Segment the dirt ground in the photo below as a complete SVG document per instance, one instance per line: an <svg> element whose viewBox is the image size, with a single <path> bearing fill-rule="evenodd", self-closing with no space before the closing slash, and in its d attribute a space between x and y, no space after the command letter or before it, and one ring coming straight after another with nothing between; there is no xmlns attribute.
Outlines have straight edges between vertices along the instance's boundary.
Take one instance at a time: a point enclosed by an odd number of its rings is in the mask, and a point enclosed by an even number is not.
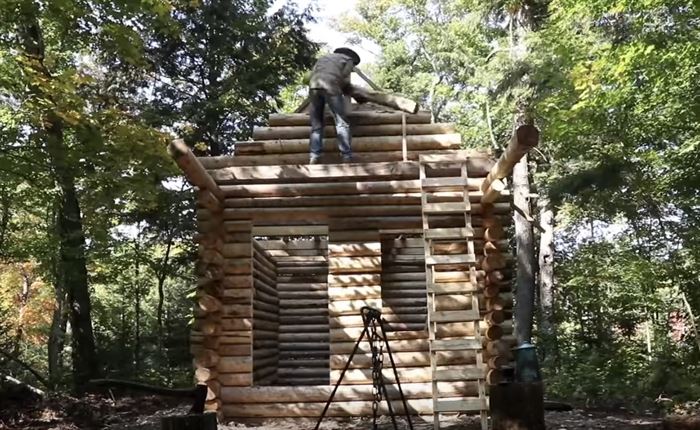
<svg viewBox="0 0 700 430"><path fill-rule="evenodd" d="M81 399L63 396L50 398L38 403L0 401L0 430L143 430L159 430L161 416L185 413L189 405L157 397L129 397L91 396ZM575 410L570 412L548 412L546 416L547 428L551 430L590 430L607 429L614 430L661 429L660 419L652 415L594 411ZM282 419L273 421L239 421L220 424L219 430L309 430L314 428L315 419ZM327 430L365 430L373 428L371 419L336 419L326 418L320 428ZM460 417L445 423L453 430L461 429L470 430L479 428L478 419L471 417ZM432 430L432 422L416 418L414 425L415 430ZM380 421L380 429L394 429L389 417L383 417ZM398 419L399 429L409 429L405 419Z"/></svg>

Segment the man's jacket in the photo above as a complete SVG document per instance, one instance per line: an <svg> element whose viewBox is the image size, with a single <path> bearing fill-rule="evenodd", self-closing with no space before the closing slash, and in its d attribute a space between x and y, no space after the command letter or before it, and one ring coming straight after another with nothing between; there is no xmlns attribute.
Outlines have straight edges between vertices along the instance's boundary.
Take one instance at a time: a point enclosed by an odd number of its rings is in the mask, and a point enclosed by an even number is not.
<svg viewBox="0 0 700 430"><path fill-rule="evenodd" d="M324 90L331 95L338 95L347 91L350 86L350 76L354 66L353 62L348 56L333 53L322 57L317 61L312 71L309 88L313 90L318 89Z"/></svg>

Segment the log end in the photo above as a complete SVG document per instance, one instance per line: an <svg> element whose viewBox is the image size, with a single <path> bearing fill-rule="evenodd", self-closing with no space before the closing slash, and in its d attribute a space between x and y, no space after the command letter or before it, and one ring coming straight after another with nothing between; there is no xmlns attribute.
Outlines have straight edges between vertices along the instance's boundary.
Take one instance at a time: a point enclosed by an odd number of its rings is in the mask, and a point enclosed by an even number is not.
<svg viewBox="0 0 700 430"><path fill-rule="evenodd" d="M539 142L539 130L535 126L531 125L523 125L518 127L516 131L517 141L519 146L529 149L533 148L537 146Z"/></svg>
<svg viewBox="0 0 700 430"><path fill-rule="evenodd" d="M179 138L171 141L169 144L167 149L169 154L173 159L177 159L187 154L190 150L186 144L183 139Z"/></svg>

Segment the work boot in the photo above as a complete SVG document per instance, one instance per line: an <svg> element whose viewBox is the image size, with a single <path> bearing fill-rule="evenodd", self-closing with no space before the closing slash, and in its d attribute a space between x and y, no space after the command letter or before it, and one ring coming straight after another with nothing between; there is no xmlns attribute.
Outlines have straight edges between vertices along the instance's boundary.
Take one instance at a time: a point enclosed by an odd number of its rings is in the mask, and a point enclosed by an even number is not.
<svg viewBox="0 0 700 430"><path fill-rule="evenodd" d="M313 165L315 164L319 164L319 157L310 157L309 164Z"/></svg>
<svg viewBox="0 0 700 430"><path fill-rule="evenodd" d="M343 164L350 164L354 162L354 158L351 154L350 156L343 156L342 161Z"/></svg>

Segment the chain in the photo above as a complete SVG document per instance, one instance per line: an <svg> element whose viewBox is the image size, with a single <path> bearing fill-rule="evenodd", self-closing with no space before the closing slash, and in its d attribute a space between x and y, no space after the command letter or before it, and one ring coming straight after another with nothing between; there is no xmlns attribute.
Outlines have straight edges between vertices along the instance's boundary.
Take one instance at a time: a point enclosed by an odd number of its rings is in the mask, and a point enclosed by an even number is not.
<svg viewBox="0 0 700 430"><path fill-rule="evenodd" d="M374 426L376 429L376 418L379 414L378 410L382 400L383 374L382 376L383 364L383 340L377 331L377 320L373 319L370 323L369 327L372 358L373 399L372 410L373 410Z"/></svg>

